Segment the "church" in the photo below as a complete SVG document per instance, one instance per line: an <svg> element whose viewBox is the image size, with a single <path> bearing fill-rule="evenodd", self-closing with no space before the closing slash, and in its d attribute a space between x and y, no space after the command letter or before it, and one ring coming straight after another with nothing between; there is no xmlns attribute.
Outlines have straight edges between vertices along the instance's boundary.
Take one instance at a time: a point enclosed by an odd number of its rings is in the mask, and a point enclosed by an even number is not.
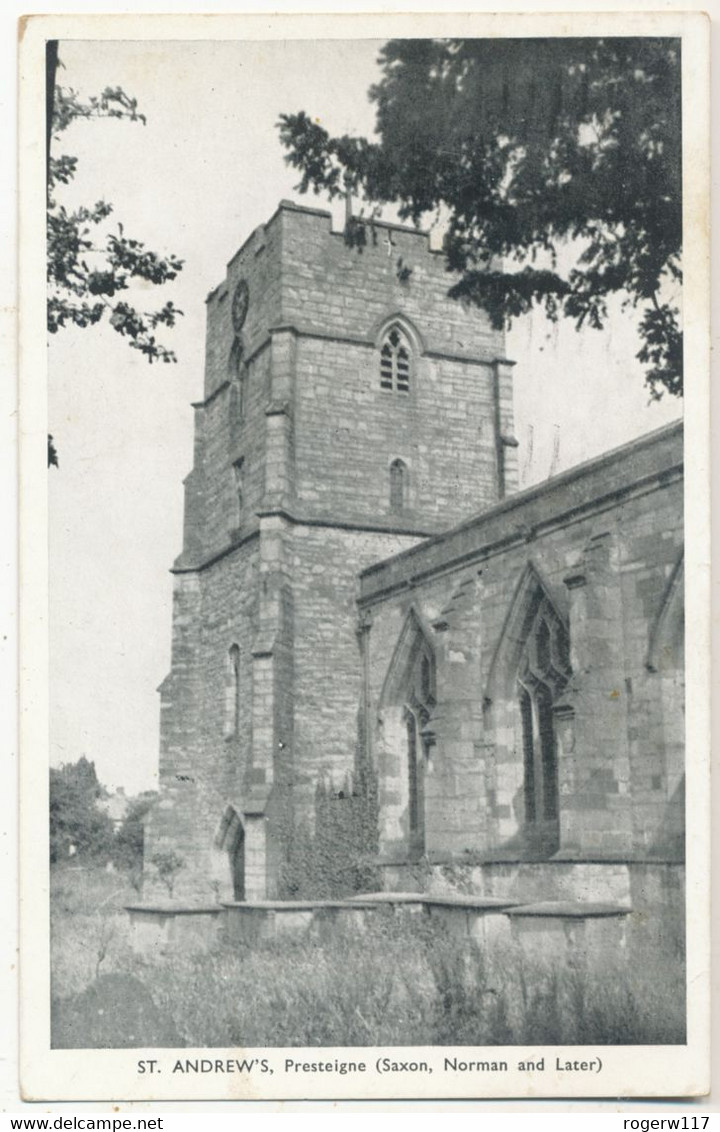
<svg viewBox="0 0 720 1132"><path fill-rule="evenodd" d="M282 201L269 222L255 230L228 264L226 278L208 297L205 386L195 411L194 465L185 480L184 547L175 562L171 669L161 686L160 798L147 831L146 856L173 850L183 862L174 887L178 900L238 902L344 897L364 892L455 892L529 900L682 903L684 841L683 425L671 425L520 492L513 414L513 363L505 357L504 337L481 312L449 299L446 262L419 230L375 221L363 248L349 246L327 212Z"/></svg>

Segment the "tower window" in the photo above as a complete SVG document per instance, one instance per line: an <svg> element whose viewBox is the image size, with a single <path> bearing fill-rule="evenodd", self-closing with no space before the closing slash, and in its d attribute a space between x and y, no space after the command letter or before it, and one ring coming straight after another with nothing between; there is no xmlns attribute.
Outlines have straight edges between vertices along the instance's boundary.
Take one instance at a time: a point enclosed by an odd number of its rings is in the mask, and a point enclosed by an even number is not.
<svg viewBox="0 0 720 1132"><path fill-rule="evenodd" d="M245 493L244 488L244 458L240 458L233 463L233 482L237 507L237 513L238 525L242 520L242 516L245 498L244 497Z"/></svg>
<svg viewBox="0 0 720 1132"><path fill-rule="evenodd" d="M380 353L380 388L386 391L406 394L410 392L411 369L411 353L409 341L398 326L393 326L384 338Z"/></svg>
<svg viewBox="0 0 720 1132"><path fill-rule="evenodd" d="M238 736L240 725L240 650L238 644L233 644L229 650L227 658L225 734L228 739Z"/></svg>
<svg viewBox="0 0 720 1132"><path fill-rule="evenodd" d="M406 509L408 504L408 468L401 459L397 459L392 462L389 471L390 480L389 489L391 511L400 512Z"/></svg>
<svg viewBox="0 0 720 1132"><path fill-rule="evenodd" d="M233 343L228 362L228 377L230 385L229 407L231 432L235 431L243 421L245 410L245 397L248 368L244 358L244 347L241 339L236 338Z"/></svg>

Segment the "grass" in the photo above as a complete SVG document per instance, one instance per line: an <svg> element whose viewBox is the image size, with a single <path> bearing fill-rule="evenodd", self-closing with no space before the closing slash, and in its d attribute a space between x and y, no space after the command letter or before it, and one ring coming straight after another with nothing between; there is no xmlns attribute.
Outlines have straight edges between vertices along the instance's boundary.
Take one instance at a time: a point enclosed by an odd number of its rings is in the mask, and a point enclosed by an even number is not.
<svg viewBox="0 0 720 1132"><path fill-rule="evenodd" d="M137 895L122 873L109 873L102 869L89 867L58 867L51 869L51 969L53 997L70 995L81 991L100 975L126 963L131 953L128 916L124 910L125 905L137 901Z"/></svg>
<svg viewBox="0 0 720 1132"><path fill-rule="evenodd" d="M104 1009L113 1014L112 993L153 999L156 1033L174 1033L174 1044L198 1048L229 1047L412 1045L675 1044L684 1042L684 975L681 961L646 955L629 967L610 954L588 973L534 959L512 948L482 950L468 941L447 935L429 920L378 909L363 933L337 931L328 939L305 936L221 949L210 955L137 955L132 952L123 904L133 902L134 894L117 876L65 871L54 876L52 922L53 997L64 1018L98 1000L98 987L111 997ZM151 1044L137 1040L137 1017L124 1037L116 1024L106 1041L96 1037L97 1044Z"/></svg>

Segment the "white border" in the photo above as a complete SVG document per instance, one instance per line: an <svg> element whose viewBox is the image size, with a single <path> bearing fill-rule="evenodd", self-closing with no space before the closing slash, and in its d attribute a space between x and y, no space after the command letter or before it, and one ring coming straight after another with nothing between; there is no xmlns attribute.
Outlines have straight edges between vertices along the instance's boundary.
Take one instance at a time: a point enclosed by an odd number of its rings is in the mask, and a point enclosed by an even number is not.
<svg viewBox="0 0 720 1132"><path fill-rule="evenodd" d="M47 868L47 507L45 469L46 400L45 396L44 271L44 39L49 38L115 39L294 38L424 35L581 35L618 34L618 16L582 12L509 16L507 11L494 14L413 15L287 16L58 16L34 17L22 27L20 78L21 259L20 263L21 465L21 698L22 880L21 927L23 977L22 1018L23 1033L22 1072L26 1098L150 1100L146 1083L134 1073L139 1051L50 1051ZM686 446L687 620L694 646L688 650L688 815L688 945L688 1047L613 1047L600 1052L606 1063L600 1091L588 1090L587 1080L561 1084L561 1096L685 1096L705 1092L709 1083L709 884L707 867L709 836L709 435L709 282L708 278L709 180L708 24L701 14L621 12L622 34L683 35L685 333L688 385L685 407ZM311 1095L307 1086L292 1094L276 1074L262 1090L237 1094L237 1083L185 1079L183 1093L157 1084L152 1099L268 1098ZM386 1096L382 1082L357 1084L346 1078L332 1078L332 1091L313 1092L314 1097ZM506 1079L491 1096L529 1096L526 1081ZM368 1060L368 1050L344 1050L336 1056ZM437 1076L426 1094L413 1087L414 1097L437 1095ZM461 1096L477 1082L448 1091L446 1096ZM510 1048L507 1059L521 1057L521 1047ZM575 1056L588 1058L590 1051L582 1046Z"/></svg>

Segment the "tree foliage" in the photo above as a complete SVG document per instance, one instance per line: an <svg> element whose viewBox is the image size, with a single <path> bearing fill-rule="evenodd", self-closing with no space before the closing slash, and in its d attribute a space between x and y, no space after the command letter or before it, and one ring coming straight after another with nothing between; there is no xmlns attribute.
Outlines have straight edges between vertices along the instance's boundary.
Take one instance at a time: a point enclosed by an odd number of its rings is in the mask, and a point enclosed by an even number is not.
<svg viewBox="0 0 720 1132"><path fill-rule="evenodd" d="M401 40L388 42L379 54L383 78L368 92L377 109L377 140L347 136L333 137L304 111L280 117L281 141L288 151L286 160L303 174L298 188L338 197L349 191L375 204L397 203L401 217L417 223L429 212L446 221L445 250L449 269L458 274L450 296L487 310L496 328L539 305L552 320L566 315L578 326L603 327L611 294L620 293L624 307L639 307L640 354L651 396L682 393L682 339L679 310L670 295L682 277L680 41L654 38L600 39L550 39ZM348 226L348 241L363 243L363 222Z"/></svg>
<svg viewBox="0 0 720 1132"><path fill-rule="evenodd" d="M155 793L145 793L132 800L122 821L115 835L113 847L113 861L116 867L126 873L133 886L139 890L142 880L144 862L145 820L156 800Z"/></svg>
<svg viewBox="0 0 720 1132"><path fill-rule="evenodd" d="M173 895L176 878L185 866L185 860L173 850L157 851L153 856L151 862L155 868L158 876L167 889L170 899Z"/></svg>
<svg viewBox="0 0 720 1132"><path fill-rule="evenodd" d="M159 359L166 363L177 361L175 354L156 338L158 327L173 327L182 312L169 300L156 310L139 310L128 297L133 284L161 285L176 278L184 262L173 255L162 257L126 234L121 222L112 231L107 227L114 207L104 200L70 209L62 201L62 187L70 184L77 174L78 158L64 153L53 153L65 130L78 120L119 119L145 124L145 116L139 112L136 100L128 96L120 87L107 87L100 95L82 99L77 92L56 83L57 44L48 43L47 94L47 270L48 286L47 325L51 335L68 325L85 328L105 320L151 363ZM58 464L57 452L50 437L48 441L48 464Z"/></svg>
<svg viewBox="0 0 720 1132"><path fill-rule="evenodd" d="M113 827L111 819L97 804L104 792L98 781L94 763L82 756L76 763L50 769L50 860L54 863L74 855L81 861L90 860L106 862L112 849Z"/></svg>

